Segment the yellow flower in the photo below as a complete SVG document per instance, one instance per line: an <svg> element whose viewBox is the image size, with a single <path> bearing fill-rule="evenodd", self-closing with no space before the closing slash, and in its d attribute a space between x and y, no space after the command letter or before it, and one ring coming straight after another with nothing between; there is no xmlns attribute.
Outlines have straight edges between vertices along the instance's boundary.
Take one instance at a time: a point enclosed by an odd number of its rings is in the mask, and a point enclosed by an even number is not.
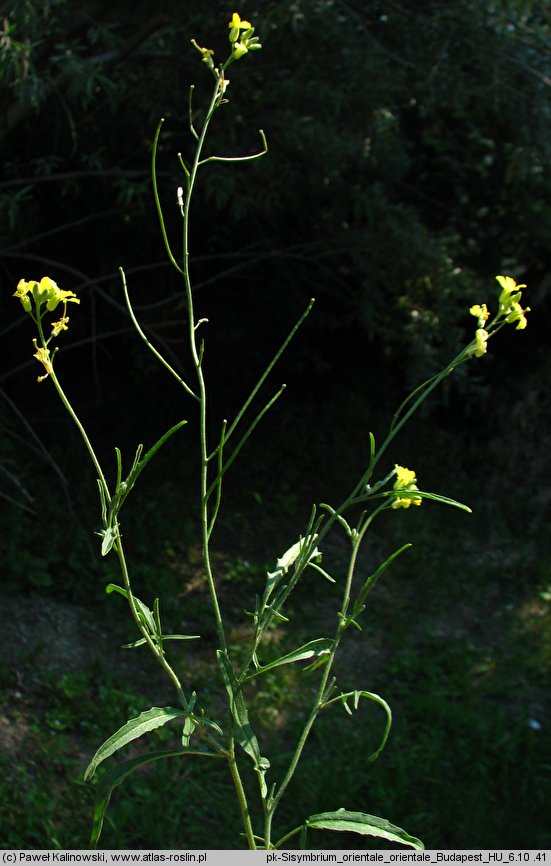
<svg viewBox="0 0 551 866"><path fill-rule="evenodd" d="M479 328L483 328L489 316L489 312L485 303L481 305L475 305L470 308L470 314L478 318L478 322Z"/></svg>
<svg viewBox="0 0 551 866"><path fill-rule="evenodd" d="M416 483L416 475L414 471L395 464L396 479L392 488L398 493L403 492L413 492L418 490ZM398 496L392 503L392 509L403 508L408 508L412 505L420 506L423 499L419 496L414 496L402 497Z"/></svg>
<svg viewBox="0 0 551 866"><path fill-rule="evenodd" d="M35 354L33 355L44 367L46 371L45 375L37 377L37 381L40 382L44 380L53 370L51 362L50 353L47 348L38 347L37 344L36 339L33 339L33 343L36 350Z"/></svg>
<svg viewBox="0 0 551 866"><path fill-rule="evenodd" d="M502 287L504 293L510 294L523 288L526 288L526 284L521 284L517 285L514 279L508 276L498 275L496 279Z"/></svg>
<svg viewBox="0 0 551 866"><path fill-rule="evenodd" d="M519 302L522 294L520 290L526 287L526 284L521 284L517 285L514 279L510 277L500 275L502 276L495 276L502 288L499 298L500 308L503 313L507 313L512 304L516 302Z"/></svg>
<svg viewBox="0 0 551 866"><path fill-rule="evenodd" d="M259 50L262 46L259 41L259 38L254 36L254 29L248 21L243 21L237 13L233 13L232 19L228 25L230 29L229 38L233 48L232 55L232 60L236 60L250 51Z"/></svg>
<svg viewBox="0 0 551 866"><path fill-rule="evenodd" d="M236 41L234 45L233 53L234 59L238 59L247 53L248 53L248 47L244 43Z"/></svg>
<svg viewBox="0 0 551 866"><path fill-rule="evenodd" d="M481 328L476 331L475 338L475 345L472 350L472 354L476 357L482 357L487 351L487 341L489 336L487 331Z"/></svg>
<svg viewBox="0 0 551 866"><path fill-rule="evenodd" d="M14 295L20 299L26 312L30 312L32 308L31 301L31 296L38 310L44 302L46 303L48 311L53 311L57 306L61 302L65 303L69 302L80 303L80 301L72 291L66 291L59 289L55 281L48 277L43 277L40 282L20 280Z"/></svg>
<svg viewBox="0 0 551 866"><path fill-rule="evenodd" d="M525 313L530 311L529 307L523 309L519 302L514 302L511 306L510 311L506 318L506 322L511 323L518 322L516 329L521 330L525 329L527 325L527 321Z"/></svg>
<svg viewBox="0 0 551 866"><path fill-rule="evenodd" d="M63 315L58 322L53 322L51 326L52 328L52 337L57 337L61 331L69 330L67 324L69 320L69 317Z"/></svg>
<svg viewBox="0 0 551 866"><path fill-rule="evenodd" d="M18 284L14 296L19 298L26 312L30 312L32 308L31 300L28 296L35 284L33 281L28 282L23 279L21 279Z"/></svg>
<svg viewBox="0 0 551 866"><path fill-rule="evenodd" d="M241 30L247 30L252 29L250 22L241 20L239 14L236 12L234 12L231 20L228 25L230 29L229 39L232 44L236 42L239 36Z"/></svg>
<svg viewBox="0 0 551 866"><path fill-rule="evenodd" d="M526 328L527 324L525 313L531 310L530 308L522 309L520 302L522 294L521 289L526 288L526 284L516 284L513 278L504 276L498 276L496 277L502 288L499 300L500 306L500 311L505 317L505 321L509 323L518 322L517 327L517 331Z"/></svg>
<svg viewBox="0 0 551 866"><path fill-rule="evenodd" d="M396 476L396 480L394 484L394 490L403 489L416 482L416 475L414 471L398 465L395 465Z"/></svg>
<svg viewBox="0 0 551 866"><path fill-rule="evenodd" d="M40 282L39 289L41 293L46 293L47 301L47 310L52 311L62 302L72 302L80 304L80 301L72 291L65 291L60 289L55 282L50 277L43 277Z"/></svg>

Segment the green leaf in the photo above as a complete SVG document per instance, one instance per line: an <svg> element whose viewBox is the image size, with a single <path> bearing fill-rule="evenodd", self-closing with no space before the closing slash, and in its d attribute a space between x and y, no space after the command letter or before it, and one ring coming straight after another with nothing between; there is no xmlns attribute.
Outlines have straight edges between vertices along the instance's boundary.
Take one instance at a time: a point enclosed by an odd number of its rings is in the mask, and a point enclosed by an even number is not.
<svg viewBox="0 0 551 866"><path fill-rule="evenodd" d="M119 525L115 524L115 526L107 526L103 532L99 533L103 539L102 541L101 552L102 556L106 556L111 550L116 539L116 531Z"/></svg>
<svg viewBox="0 0 551 866"><path fill-rule="evenodd" d="M139 450L136 452L136 456L132 470L127 479L128 489L132 486L141 472L153 456L168 439L183 426L187 423L186 419L177 423L158 439L156 443L149 449L141 460L138 460L143 446L139 446Z"/></svg>
<svg viewBox="0 0 551 866"><path fill-rule="evenodd" d="M377 569L374 573L367 578L355 601L352 613L346 620L346 626L353 624L359 625L354 622L357 617L364 610L363 603L367 596L381 575L393 561L405 551L412 547L412 543L406 543L390 555Z"/></svg>
<svg viewBox="0 0 551 866"><path fill-rule="evenodd" d="M189 747L190 738L194 731L196 727L196 722L194 718L190 715L186 716L182 732L182 746L185 748Z"/></svg>
<svg viewBox="0 0 551 866"><path fill-rule="evenodd" d="M97 479L98 486L99 490L102 514L102 522L105 527L107 523L107 505L106 492L103 484L101 480Z"/></svg>
<svg viewBox="0 0 551 866"><path fill-rule="evenodd" d="M472 509L466 505L448 497L437 494L420 491L415 491L415 493L425 499L429 499L435 501L463 510L469 513L472 513ZM401 491L398 492L402 495Z"/></svg>
<svg viewBox="0 0 551 866"><path fill-rule="evenodd" d="M353 697L354 710L357 710L361 698L370 700L378 704L384 709L386 716L386 726L380 743L376 751L367 759L371 762L377 759L385 746L389 735L392 723L392 712L388 703L381 697L377 694L362 690L353 690L346 693L343 693L327 701L323 705L323 709L333 703L341 702L346 711L351 715L351 711L348 705L348 700Z"/></svg>
<svg viewBox="0 0 551 866"><path fill-rule="evenodd" d="M164 758L194 755L209 757L220 757L214 753L193 750L181 749L182 750L151 752L123 762L112 768L103 775L96 788L96 796L94 812L93 826L90 843L94 848L98 844L102 831L105 812L113 790L133 771L148 764Z"/></svg>
<svg viewBox="0 0 551 866"><path fill-rule="evenodd" d="M329 653L333 644L333 639L323 638L314 640L279 658L265 665L262 665L246 677L248 679L279 666L314 657L318 657Z"/></svg>
<svg viewBox="0 0 551 866"><path fill-rule="evenodd" d="M406 845L416 849L424 850L425 845L418 839L411 836L401 828L391 823L386 819L360 812L351 812L342 808L334 812L319 813L308 818L304 824L305 828L312 829L354 832L361 835L373 836Z"/></svg>
<svg viewBox="0 0 551 866"><path fill-rule="evenodd" d="M138 445L134 458L131 470L128 476L124 482L121 481L122 473L122 459L120 449L115 448L117 463L117 480L115 494L111 502L110 516L114 516L118 513L141 472L154 455L165 442L176 432L188 422L184 420L179 422L172 427L162 436L157 441L146 453L140 461L140 459L143 449L143 444Z"/></svg>
<svg viewBox="0 0 551 866"><path fill-rule="evenodd" d="M156 634L155 622L152 611L140 600L136 596L132 594L132 597L136 606L142 622L146 625L152 635ZM106 593L117 592L128 600L129 596L127 590L117 585L111 583L106 586Z"/></svg>
<svg viewBox="0 0 551 866"><path fill-rule="evenodd" d="M245 752L253 759L255 769L259 775L264 797L267 792L264 776L270 765L268 760L261 756L258 741L249 722L248 713L241 689L230 661L225 651L217 650L217 657L226 690L229 698L230 712L232 717L236 739Z"/></svg>
<svg viewBox="0 0 551 866"><path fill-rule="evenodd" d="M175 635L161 635L163 641L170 640L189 640L200 639L201 636L195 635L182 635L179 634ZM134 648L147 643L146 638L142 638L135 641L122 645L123 648Z"/></svg>
<svg viewBox="0 0 551 866"><path fill-rule="evenodd" d="M99 764L118 750L147 732L162 726L176 718L187 715L184 710L170 707L160 708L154 707L149 710L143 712L137 717L130 720L104 742L96 752L85 771L84 780L88 781L94 774Z"/></svg>

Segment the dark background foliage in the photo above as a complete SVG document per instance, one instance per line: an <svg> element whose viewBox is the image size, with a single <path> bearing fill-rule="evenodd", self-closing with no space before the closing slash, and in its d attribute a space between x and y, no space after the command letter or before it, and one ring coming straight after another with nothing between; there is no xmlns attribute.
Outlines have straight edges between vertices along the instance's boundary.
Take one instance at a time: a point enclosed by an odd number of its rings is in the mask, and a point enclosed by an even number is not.
<svg viewBox="0 0 551 866"><path fill-rule="evenodd" d="M398 3L391 0L299 0L244 2L238 12L254 23L264 49L230 68L229 104L217 112L209 152L237 156L259 149L258 128L265 129L270 149L265 159L233 167L213 163L201 176L193 207L192 266L199 315L210 319L205 332L213 430L235 411L311 296L317 299L313 312L278 369L272 388L287 381L288 389L230 479L220 545L272 562L312 498L342 497L364 463L369 428L381 439L393 411L409 390L441 368L474 332L468 308L474 302L496 303L495 273L510 274L529 285L524 298L532 308L527 331L501 334L484 359L471 362L445 383L391 457L415 468L426 485L477 503L475 535L481 545L535 544L538 552L523 577L536 585L541 578L549 502L549 318L551 209L551 5L527 0ZM164 116L158 159L159 188L174 249L181 229L175 190L183 183L177 153L189 158L194 146L187 126L188 84L197 83L192 106L199 117L212 83L189 39L227 56L226 21L231 10L222 2L117 2L8 2L0 31L0 331L0 458L2 506L0 560L7 590L79 601L100 594L111 573L97 557L95 480L84 460L79 436L58 407L48 382L37 385L30 323L12 296L18 281L48 275L82 299L61 342L57 370L101 455L113 463L114 444L129 458L138 442L149 443L184 416L191 424L160 456L127 520L140 584L158 593L157 561L179 541L191 546L196 525L182 510L194 496L192 408L137 338L126 313L118 268L125 267L134 307L146 331L180 369L190 370L185 350L185 308L180 280L166 260L151 190L150 159L157 123Z"/></svg>
<svg viewBox="0 0 551 866"><path fill-rule="evenodd" d="M253 152L259 147L258 127L266 130L271 148L267 159L231 168L215 163L202 176L193 214L192 264L200 315L209 318L206 361L213 385L213 419L231 414L311 295L318 299L315 311L279 372L289 386L282 412L293 424L273 425L263 445L279 464L300 447L307 468L313 440L350 451L335 428L362 429L364 420L377 432L407 391L447 362L473 329L467 306L495 294L494 274L505 272L529 283L528 301L534 310L527 332L503 335L499 350L450 379L432 405L433 417L443 435L462 431L464 475L484 442L485 463L495 466L485 487L508 475L523 500L532 495L549 463L537 434L548 420L549 170L549 9L545 4L524 2L473 3L303 2L247 4L240 14L253 18L265 48L231 68L230 103L218 113L210 147L226 155ZM146 329L179 365L189 364L180 348L185 316L180 282L166 261L152 199L149 168L152 141L160 116L165 118L159 153L159 182L171 237L177 249L179 228L175 189L183 182L176 153L190 154L193 142L186 126L188 83L197 82L193 108L199 113L211 82L189 41L191 33L225 57L224 5L214 1L206 14L195 3L163 5L52 2L43 4L21 3L7 11L1 41L3 178L0 184L2 263L2 448L5 455L5 493L21 510L29 505L25 466L38 448L46 474L69 453L73 433L54 408L47 384L36 388L28 322L10 296L20 277L37 278L46 273L81 296L59 359L62 376L101 449L159 435L158 417L181 418L177 391L136 338L124 309L118 266L125 267L136 309ZM77 496L73 481L63 481L67 497ZM505 424L510 430L506 449L499 442ZM536 516L548 499L538 491ZM5 516L7 531L18 510ZM317 456L309 462L316 477Z"/></svg>

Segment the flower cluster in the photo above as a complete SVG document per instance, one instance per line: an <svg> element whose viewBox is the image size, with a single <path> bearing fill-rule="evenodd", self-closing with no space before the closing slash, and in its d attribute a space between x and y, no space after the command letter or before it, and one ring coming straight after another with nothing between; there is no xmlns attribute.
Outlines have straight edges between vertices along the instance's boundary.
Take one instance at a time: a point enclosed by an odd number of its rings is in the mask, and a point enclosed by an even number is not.
<svg viewBox="0 0 551 866"><path fill-rule="evenodd" d="M397 495L392 504L392 508L408 508L412 505L420 506L422 502L421 496L404 496L399 494L414 492L418 490L416 482L416 475L414 471L395 464L396 479L394 483L393 488Z"/></svg>
<svg viewBox="0 0 551 866"><path fill-rule="evenodd" d="M46 304L46 311L53 312L60 303L64 303L71 302L79 304L81 302L72 291L62 291L50 277L43 277L40 282L20 280L13 296L19 298L26 312L31 312L32 308L32 302L33 300L38 313L42 306Z"/></svg>
<svg viewBox="0 0 551 866"><path fill-rule="evenodd" d="M242 20L237 12L234 12L231 20L229 23L229 40L232 46L232 59L235 61L250 51L259 50L262 46L259 41L259 38L254 36L254 29L248 21Z"/></svg>
<svg viewBox="0 0 551 866"><path fill-rule="evenodd" d="M491 324L517 323L516 330L524 330L527 325L526 313L530 311L529 307L523 309L520 303L522 294L521 289L526 288L525 284L517 284L513 278L508 276L498 275L496 278L502 289L499 299L499 312ZM477 328L474 341L468 352L476 357L482 357L487 351L487 343L492 332L486 329L486 324L490 314L486 304L475 304L470 309L470 314L477 318Z"/></svg>
<svg viewBox="0 0 551 866"><path fill-rule="evenodd" d="M14 294L20 301L25 311L30 314L38 326L40 337L43 345L39 347L35 338L33 342L35 350L34 356L43 366L46 372L44 376L37 377L39 382L44 380L49 374L53 372L52 361L55 350L52 355L47 347L51 339L68 329L67 303L71 302L79 304L80 300L73 292L60 289L56 282L48 277L44 277L38 282L21 279ZM42 328L42 316L47 312L53 312L59 305L63 305L62 313L58 321L51 323L52 332L48 340L45 339Z"/></svg>
<svg viewBox="0 0 551 866"><path fill-rule="evenodd" d="M520 303L522 293L519 289L526 288L526 284L521 284L517 285L513 278L505 276L497 276L496 278L502 288L502 291L499 298L499 307L500 315L504 316L506 322L511 323L517 322L516 330L521 330L525 329L527 325L525 313L530 311L530 308L523 309Z"/></svg>

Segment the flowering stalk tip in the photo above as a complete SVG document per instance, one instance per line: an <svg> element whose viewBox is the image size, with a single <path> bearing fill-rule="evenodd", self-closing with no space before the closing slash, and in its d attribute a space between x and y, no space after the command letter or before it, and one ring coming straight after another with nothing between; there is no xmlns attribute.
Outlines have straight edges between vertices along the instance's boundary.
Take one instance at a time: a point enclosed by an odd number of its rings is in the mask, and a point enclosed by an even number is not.
<svg viewBox="0 0 551 866"><path fill-rule="evenodd" d="M254 37L254 27L247 21L242 20L237 12L234 12L231 20L228 25L229 29L229 40L232 46L232 51L231 60L236 60L240 58L250 51L259 50L262 46L258 37Z"/></svg>
<svg viewBox="0 0 551 866"><path fill-rule="evenodd" d="M513 278L508 276L498 275L496 278L502 289L499 299L500 313L505 319L506 323L517 323L516 330L522 330L526 328L527 322L525 314L530 311L529 307L523 309L520 303L522 295L521 289L526 288L526 284L517 284Z"/></svg>
<svg viewBox="0 0 551 866"><path fill-rule="evenodd" d="M19 298L26 312L31 312L33 300L38 314L41 308L45 303L47 311L51 312L55 310L59 303L64 303L71 302L80 304L80 299L71 291L65 291L60 289L55 281L48 277L43 277L40 282L21 279L13 296Z"/></svg>
<svg viewBox="0 0 551 866"><path fill-rule="evenodd" d="M475 334L475 338L466 350L467 356L481 357L487 353L487 344L489 337L505 324L516 323L516 330L524 330L527 325L526 313L530 311L529 307L523 308L521 305L522 289L526 288L526 284L518 284L511 276L497 275L496 279L502 288L499 297L499 309L497 314L487 327L486 323L490 315L486 304L477 304L470 307L469 313L476 317L478 326Z"/></svg>
<svg viewBox="0 0 551 866"><path fill-rule="evenodd" d="M21 279L14 294L21 302L25 312L29 313L38 327L39 334L42 345L38 345L36 337L33 341L35 352L33 356L42 364L45 370L45 375L38 377L37 381L41 382L53 372L52 362L55 351L51 355L48 345L52 339L56 337L63 331L68 330L67 304L70 302L80 304L80 300L73 292L60 289L56 282L48 277L44 277L39 281L28 281ZM42 325L42 319L45 313L54 311L59 305L63 305L61 317L56 321L51 323L51 333L49 339L45 338Z"/></svg>

